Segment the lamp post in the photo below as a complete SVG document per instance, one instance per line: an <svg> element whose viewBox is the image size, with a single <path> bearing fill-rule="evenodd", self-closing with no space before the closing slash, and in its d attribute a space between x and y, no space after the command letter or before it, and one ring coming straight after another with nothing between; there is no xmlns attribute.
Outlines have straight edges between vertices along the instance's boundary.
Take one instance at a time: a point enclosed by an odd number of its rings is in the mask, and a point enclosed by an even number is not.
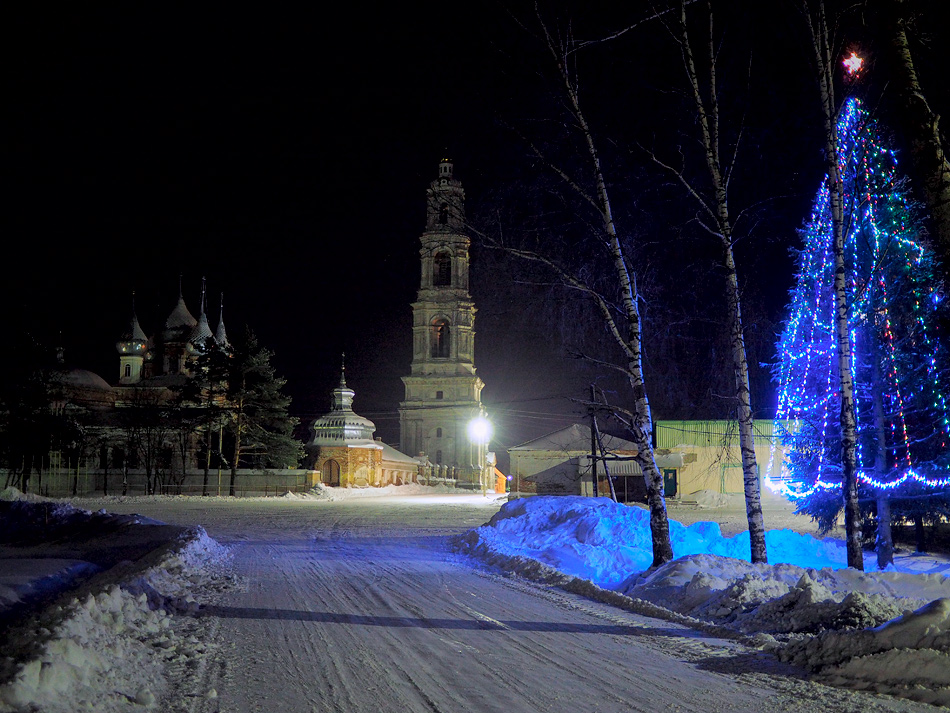
<svg viewBox="0 0 950 713"><path fill-rule="evenodd" d="M476 463L479 474L480 487L482 494L486 495L486 463L485 452L492 435L492 424L480 410L477 415L469 421L468 428L469 438L475 450L472 466L474 475Z"/></svg>

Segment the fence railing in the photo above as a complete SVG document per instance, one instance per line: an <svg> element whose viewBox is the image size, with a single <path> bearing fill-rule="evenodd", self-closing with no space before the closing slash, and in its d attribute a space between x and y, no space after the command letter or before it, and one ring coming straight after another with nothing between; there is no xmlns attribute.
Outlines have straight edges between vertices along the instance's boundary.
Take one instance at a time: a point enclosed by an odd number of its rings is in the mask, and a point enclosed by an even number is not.
<svg viewBox="0 0 950 713"><path fill-rule="evenodd" d="M108 495L149 495L149 480L144 470L131 470L127 473L80 468L50 469L41 473L33 472L27 482L26 492L49 497L90 497ZM234 490L237 497L279 496L291 492L297 493L309 490L313 481L313 471L293 469L271 469L261 470L239 469L236 474ZM153 474L151 481L151 493L169 495L230 495L231 471L211 472L206 486L203 470L190 470L184 474ZM0 470L0 482L23 489L23 478Z"/></svg>

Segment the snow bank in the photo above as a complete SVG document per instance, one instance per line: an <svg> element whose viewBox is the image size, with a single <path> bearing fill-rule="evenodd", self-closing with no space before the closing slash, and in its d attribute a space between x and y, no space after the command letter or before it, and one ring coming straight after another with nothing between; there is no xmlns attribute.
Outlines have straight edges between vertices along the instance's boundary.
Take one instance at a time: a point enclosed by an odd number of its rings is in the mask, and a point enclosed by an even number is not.
<svg viewBox="0 0 950 713"><path fill-rule="evenodd" d="M675 560L653 571L648 511L614 503L606 498L534 497L510 501L487 524L457 537L454 546L502 568L645 613L715 631L721 630L774 650L778 657L814 671L828 682L884 692L950 706L950 562L935 563L931 574L916 574L899 564L884 572L859 572L847 568L844 543L782 529L765 533L771 565L749 563L749 533L724 538L717 523L699 522L688 527L670 520L670 532Z"/></svg>
<svg viewBox="0 0 950 713"><path fill-rule="evenodd" d="M11 486L9 486L0 491L0 501L24 501L35 502L48 501L48 499L38 495L29 493L23 493L16 488Z"/></svg>
<svg viewBox="0 0 950 713"><path fill-rule="evenodd" d="M116 495L81 498L73 498L71 502L93 501L97 503L119 503L153 501L180 502L184 500L191 500L205 502L224 502L233 503L236 499L242 502L267 502L272 503L289 500L310 501L338 501L371 497L450 494L457 495L466 491L442 484L434 485L412 484L377 487L330 487L318 482L313 488L302 492L288 491L278 496L252 496L235 498L227 495ZM38 496L23 496L15 499L25 499L48 500ZM0 500L4 500L3 495L5 491L0 491Z"/></svg>
<svg viewBox="0 0 950 713"><path fill-rule="evenodd" d="M191 593L196 586L226 586L225 568L231 552L210 538L202 528L193 528L144 556L134 568L130 562L95 576L65 599L60 600L6 631L0 667L0 711L104 712L154 708L170 690L169 667L186 667L204 654L202 643L177 633L171 614L198 609ZM58 519L50 523L52 528L81 519L83 512L91 522L97 514L66 506L55 508Z"/></svg>
<svg viewBox="0 0 950 713"><path fill-rule="evenodd" d="M459 494L459 489L441 484L437 485L409 484L403 485L390 485L379 487L328 487L321 483L317 483L311 490L304 493L287 493L281 497L304 500L312 500L339 501L353 499L389 496L447 494Z"/></svg>

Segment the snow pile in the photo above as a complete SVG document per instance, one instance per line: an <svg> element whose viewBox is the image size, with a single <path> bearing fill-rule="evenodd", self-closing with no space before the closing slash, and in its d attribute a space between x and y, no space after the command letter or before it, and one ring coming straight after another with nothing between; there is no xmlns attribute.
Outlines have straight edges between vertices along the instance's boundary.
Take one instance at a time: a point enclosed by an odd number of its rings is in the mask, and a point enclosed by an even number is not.
<svg viewBox="0 0 950 713"><path fill-rule="evenodd" d="M55 621L49 629L42 627L37 631L44 640L36 654L20 666L12 681L0 687L0 710L89 711L124 710L130 700L150 708L165 691L167 684L163 676L163 660L167 651L174 655L175 642L168 615L162 610L150 610L145 592L136 596L114 585L98 595L89 594L49 613Z"/></svg>
<svg viewBox="0 0 950 713"><path fill-rule="evenodd" d="M36 598L58 590L72 582L95 573L99 569L91 563L81 560L62 558L45 558L38 560L24 560L13 558L4 558L3 570L0 574L0 612Z"/></svg>
<svg viewBox="0 0 950 713"><path fill-rule="evenodd" d="M173 614L198 610L191 593L196 586L225 588L230 585L226 569L231 551L212 540L202 528L194 528L159 546L144 554L136 563L125 561L88 579L65 596L4 630L0 668L0 711L116 711L153 708L173 689L170 671L194 668L205 653L205 645L176 624ZM22 502L19 509L29 506L52 518L48 523L52 531L74 528L85 519L87 528L104 524L105 513L91 513L62 504ZM155 532L153 525L142 525L137 529ZM136 531L126 529L124 534L134 539ZM26 566L43 560L26 558ZM64 579L60 585L66 589L72 584ZM136 520L137 516L112 516Z"/></svg>
<svg viewBox="0 0 950 713"><path fill-rule="evenodd" d="M25 500L31 502L47 501L47 499L38 495L30 493L24 494L14 486L9 486L0 491L0 501L20 501Z"/></svg>
<svg viewBox="0 0 950 713"><path fill-rule="evenodd" d="M487 524L455 538L456 547L502 568L633 609L718 632L727 631L773 650L780 658L814 671L829 683L866 688L950 706L950 562L935 563L930 574L916 574L900 561L886 572L863 572L847 569L845 544L783 529L766 532L770 565L749 563L749 532L724 538L717 523L699 522L689 526L670 520L670 532L675 560L653 571L648 511L615 503L606 498L534 497L510 501Z"/></svg>
<svg viewBox="0 0 950 713"><path fill-rule="evenodd" d="M443 484L431 485L416 484L396 485L392 484L379 487L330 487L318 482L311 490L304 493L296 493L288 492L280 497L289 499L304 500L338 501L371 497L445 494L458 494L460 490Z"/></svg>
<svg viewBox="0 0 950 713"><path fill-rule="evenodd" d="M744 507L744 502L742 494L725 494L710 490L701 490L690 495L689 500L695 501L695 505L699 508L704 509L715 509L729 507L735 508L740 506Z"/></svg>

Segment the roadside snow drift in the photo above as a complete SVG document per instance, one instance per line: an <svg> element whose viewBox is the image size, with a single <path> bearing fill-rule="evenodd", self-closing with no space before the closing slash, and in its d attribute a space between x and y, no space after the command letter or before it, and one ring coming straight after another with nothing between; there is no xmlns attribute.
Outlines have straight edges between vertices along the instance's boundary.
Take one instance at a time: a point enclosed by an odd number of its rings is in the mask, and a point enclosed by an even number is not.
<svg viewBox="0 0 950 713"><path fill-rule="evenodd" d="M530 497L508 502L487 524L457 537L455 547L501 568L546 581L653 615L667 611L670 618L719 631L726 630L773 651L779 658L808 669L827 682L902 696L950 707L950 567L950 563L934 561L931 573L911 573L901 563L885 572L859 572L847 568L844 543L780 529L766 532L769 565L749 563L749 532L724 538L717 523L700 522L687 527L671 519L670 532L675 560L650 572L652 549L648 511L602 498L564 497Z"/></svg>
<svg viewBox="0 0 950 713"><path fill-rule="evenodd" d="M173 686L168 672L196 665L204 653L202 644L174 627L172 614L198 609L189 591L211 580L230 553L210 538L202 528L174 528L134 515L112 515L81 510L64 503L23 501L5 503L3 543L4 557L17 565L11 577L9 570L0 575L0 593L6 593L0 655L0 711L99 712L154 708ZM57 552L59 547L77 547L94 543L89 550L99 563L73 561L71 566L62 565L60 559L43 557ZM101 544L97 531L109 539L120 540L115 550ZM110 557L137 554L135 561L123 560L106 565Z"/></svg>

